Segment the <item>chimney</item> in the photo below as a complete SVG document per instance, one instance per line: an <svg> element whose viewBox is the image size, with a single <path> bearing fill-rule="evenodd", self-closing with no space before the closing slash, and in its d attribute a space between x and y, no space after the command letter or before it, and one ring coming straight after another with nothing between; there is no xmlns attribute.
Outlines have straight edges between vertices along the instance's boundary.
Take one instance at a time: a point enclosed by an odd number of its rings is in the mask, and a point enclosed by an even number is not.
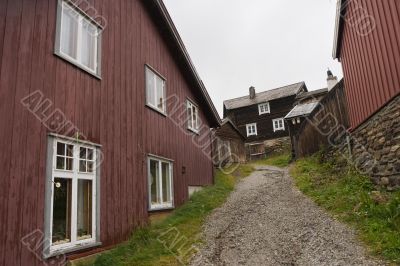
<svg viewBox="0 0 400 266"><path fill-rule="evenodd" d="M328 69L327 74L328 76L327 81L328 87L328 91L332 90L338 82L338 80L336 76L333 76L333 75L332 71Z"/></svg>
<svg viewBox="0 0 400 266"><path fill-rule="evenodd" d="M249 89L249 97L250 99L254 99L255 97L255 87L251 86Z"/></svg>

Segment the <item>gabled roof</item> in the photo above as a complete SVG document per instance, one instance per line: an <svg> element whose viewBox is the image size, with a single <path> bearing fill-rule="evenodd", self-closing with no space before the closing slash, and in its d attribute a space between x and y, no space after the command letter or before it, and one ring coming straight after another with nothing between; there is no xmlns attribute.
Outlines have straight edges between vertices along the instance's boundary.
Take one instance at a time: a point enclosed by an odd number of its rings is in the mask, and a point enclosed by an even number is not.
<svg viewBox="0 0 400 266"><path fill-rule="evenodd" d="M232 121L228 118L223 118L225 119L222 119L221 127L225 125L226 124L230 124L235 131L241 136L244 141L246 138L240 131Z"/></svg>
<svg viewBox="0 0 400 266"><path fill-rule="evenodd" d="M338 0L337 5L336 17L335 34L334 38L333 55L332 53L333 59L338 59L340 56L340 52L342 36L343 33L344 19L345 14L347 5L347 0Z"/></svg>
<svg viewBox="0 0 400 266"><path fill-rule="evenodd" d="M302 116L306 116L310 114L317 106L319 102L317 101L314 102L296 105L285 117L285 119L288 119Z"/></svg>
<svg viewBox="0 0 400 266"><path fill-rule="evenodd" d="M278 88L258 93L256 93L256 97L254 99L250 99L249 96L245 96L224 101L224 107L227 109L234 109L253 105L282 98L297 95L302 88L307 89L304 82L297 83Z"/></svg>
<svg viewBox="0 0 400 266"><path fill-rule="evenodd" d="M202 81L199 76L180 36L169 14L169 13L162 0L146 0L142 2L151 7L153 12L156 12L155 18L162 22L163 28L162 26L161 30L167 33L169 38L173 41L180 55L177 59L181 60L189 71L191 77L194 81L207 108L206 113L210 114L209 118L210 118L212 122L211 125L216 127L221 124L221 120L219 115Z"/></svg>
<svg viewBox="0 0 400 266"><path fill-rule="evenodd" d="M328 92L328 88L324 88L322 89L311 91L301 93L296 96L296 99L303 99L311 97L315 97L320 95L327 94Z"/></svg>
<svg viewBox="0 0 400 266"><path fill-rule="evenodd" d="M342 87L345 79L341 79L329 92L327 89L323 89L309 92L309 93L316 92L314 93L321 92L319 93L326 91L326 92L323 98L319 100L320 99L316 98L315 97L312 102L305 103L301 103L301 100L305 98L300 99L300 103L295 106L285 117L285 119L289 119L302 116L307 116L311 114L318 106L321 101L324 101L325 98L334 91ZM310 96L314 97L315 95Z"/></svg>

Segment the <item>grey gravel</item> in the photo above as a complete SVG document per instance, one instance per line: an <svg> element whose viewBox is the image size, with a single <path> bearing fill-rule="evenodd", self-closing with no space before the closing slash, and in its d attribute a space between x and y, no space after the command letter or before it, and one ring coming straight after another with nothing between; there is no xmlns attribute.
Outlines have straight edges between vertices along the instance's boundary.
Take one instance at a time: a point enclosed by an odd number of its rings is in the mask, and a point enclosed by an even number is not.
<svg viewBox="0 0 400 266"><path fill-rule="evenodd" d="M365 248L360 244L353 230L332 218L325 212L293 186L292 179L289 175L287 169L263 166L258 168L254 173L240 182L225 204L214 212L208 219L204 227L204 237L206 242L192 261L191 265L384 265L384 263L367 256Z"/></svg>

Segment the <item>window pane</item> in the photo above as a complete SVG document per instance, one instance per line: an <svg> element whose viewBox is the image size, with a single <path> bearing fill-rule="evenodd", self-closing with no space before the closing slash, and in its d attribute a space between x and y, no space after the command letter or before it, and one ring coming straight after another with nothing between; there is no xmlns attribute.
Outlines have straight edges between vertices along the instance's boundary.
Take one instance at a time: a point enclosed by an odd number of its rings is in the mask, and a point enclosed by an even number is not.
<svg viewBox="0 0 400 266"><path fill-rule="evenodd" d="M73 169L73 159L71 158L66 158L66 170L72 171Z"/></svg>
<svg viewBox="0 0 400 266"><path fill-rule="evenodd" d="M65 155L65 144L58 142L57 145L57 155Z"/></svg>
<svg viewBox="0 0 400 266"><path fill-rule="evenodd" d="M63 170L65 170L65 159L66 158L57 156L56 159L56 169Z"/></svg>
<svg viewBox="0 0 400 266"><path fill-rule="evenodd" d="M67 145L67 156L69 157L73 157L73 145Z"/></svg>
<svg viewBox="0 0 400 266"><path fill-rule="evenodd" d="M93 154L94 150L92 149L87 149L87 159L89 160L93 160Z"/></svg>
<svg viewBox="0 0 400 266"><path fill-rule="evenodd" d="M196 124L195 125L197 131L199 128L199 111L196 107L196 118L195 122Z"/></svg>
<svg viewBox="0 0 400 266"><path fill-rule="evenodd" d="M193 123L192 116L192 108L190 103L188 103L188 127L191 128L192 128Z"/></svg>
<svg viewBox="0 0 400 266"><path fill-rule="evenodd" d="M70 8L67 4L63 4L62 18L61 25L61 40L60 38L61 46L61 52L68 55L73 58L77 60L77 41L79 21L79 16L76 11Z"/></svg>
<svg viewBox="0 0 400 266"><path fill-rule="evenodd" d="M160 204L159 189L160 184L159 183L159 164L157 161L151 160L150 161L150 168L151 196L151 203L154 204Z"/></svg>
<svg viewBox="0 0 400 266"><path fill-rule="evenodd" d="M172 200L170 186L170 181L171 183L170 176L170 167L169 163L162 163L162 185L163 203L172 204Z"/></svg>
<svg viewBox="0 0 400 266"><path fill-rule="evenodd" d="M192 125L193 129L197 129L197 110L195 106L194 105L192 106L193 120Z"/></svg>
<svg viewBox="0 0 400 266"><path fill-rule="evenodd" d="M93 171L93 162L87 162L87 172L92 173Z"/></svg>
<svg viewBox="0 0 400 266"><path fill-rule="evenodd" d="M87 67L93 70L95 70L96 66L96 61L97 47L96 43L97 39L97 27L93 25L84 19L83 19L82 23L83 29L82 27L81 54L81 63Z"/></svg>
<svg viewBox="0 0 400 266"><path fill-rule="evenodd" d="M92 238L92 180L78 180L78 184L77 207L77 239L80 240L88 239Z"/></svg>
<svg viewBox="0 0 400 266"><path fill-rule="evenodd" d="M87 157L87 149L82 147L80 147L80 158L82 159L86 159Z"/></svg>
<svg viewBox="0 0 400 266"><path fill-rule="evenodd" d="M152 71L148 69L146 69L146 81L147 99L147 103L152 105L155 106L156 106L155 97L155 84L154 73L152 73Z"/></svg>
<svg viewBox="0 0 400 266"><path fill-rule="evenodd" d="M157 106L160 110L164 110L164 92L164 82L161 78L157 77L156 79L157 85L156 84L157 90Z"/></svg>
<svg viewBox="0 0 400 266"><path fill-rule="evenodd" d="M52 237L52 244L57 245L70 242L71 240L71 202L72 180L68 179L55 178L53 186L54 186L53 203L53 214Z"/></svg>
<svg viewBox="0 0 400 266"><path fill-rule="evenodd" d="M84 160L80 160L79 163L79 171L82 172L87 172L86 163L86 161Z"/></svg>

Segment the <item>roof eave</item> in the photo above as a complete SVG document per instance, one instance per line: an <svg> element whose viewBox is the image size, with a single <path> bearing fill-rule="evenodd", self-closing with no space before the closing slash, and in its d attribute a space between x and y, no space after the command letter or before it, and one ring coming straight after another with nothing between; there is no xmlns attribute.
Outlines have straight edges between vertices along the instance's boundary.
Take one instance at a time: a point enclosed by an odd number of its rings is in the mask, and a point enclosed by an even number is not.
<svg viewBox="0 0 400 266"><path fill-rule="evenodd" d="M227 123L231 124L232 128L236 131L243 140L246 140L246 138L240 131L232 121L231 119L227 118L226 118L221 122L221 126L225 125Z"/></svg>
<svg viewBox="0 0 400 266"><path fill-rule="evenodd" d="M159 11L162 15L165 22L168 27L168 29L172 35L173 38L178 46L181 53L195 80L201 92L204 97L206 102L212 113L214 122L214 126L216 127L221 125L221 119L203 83L198 74L190 57L178 32L171 18L167 9L162 0L153 0L153 2Z"/></svg>
<svg viewBox="0 0 400 266"><path fill-rule="evenodd" d="M341 45L340 43L342 38L343 30L343 23L346 5L346 0L338 0L337 4L336 17L335 30L335 34L333 48L333 54L332 52L333 59L339 59L340 57L340 51Z"/></svg>

